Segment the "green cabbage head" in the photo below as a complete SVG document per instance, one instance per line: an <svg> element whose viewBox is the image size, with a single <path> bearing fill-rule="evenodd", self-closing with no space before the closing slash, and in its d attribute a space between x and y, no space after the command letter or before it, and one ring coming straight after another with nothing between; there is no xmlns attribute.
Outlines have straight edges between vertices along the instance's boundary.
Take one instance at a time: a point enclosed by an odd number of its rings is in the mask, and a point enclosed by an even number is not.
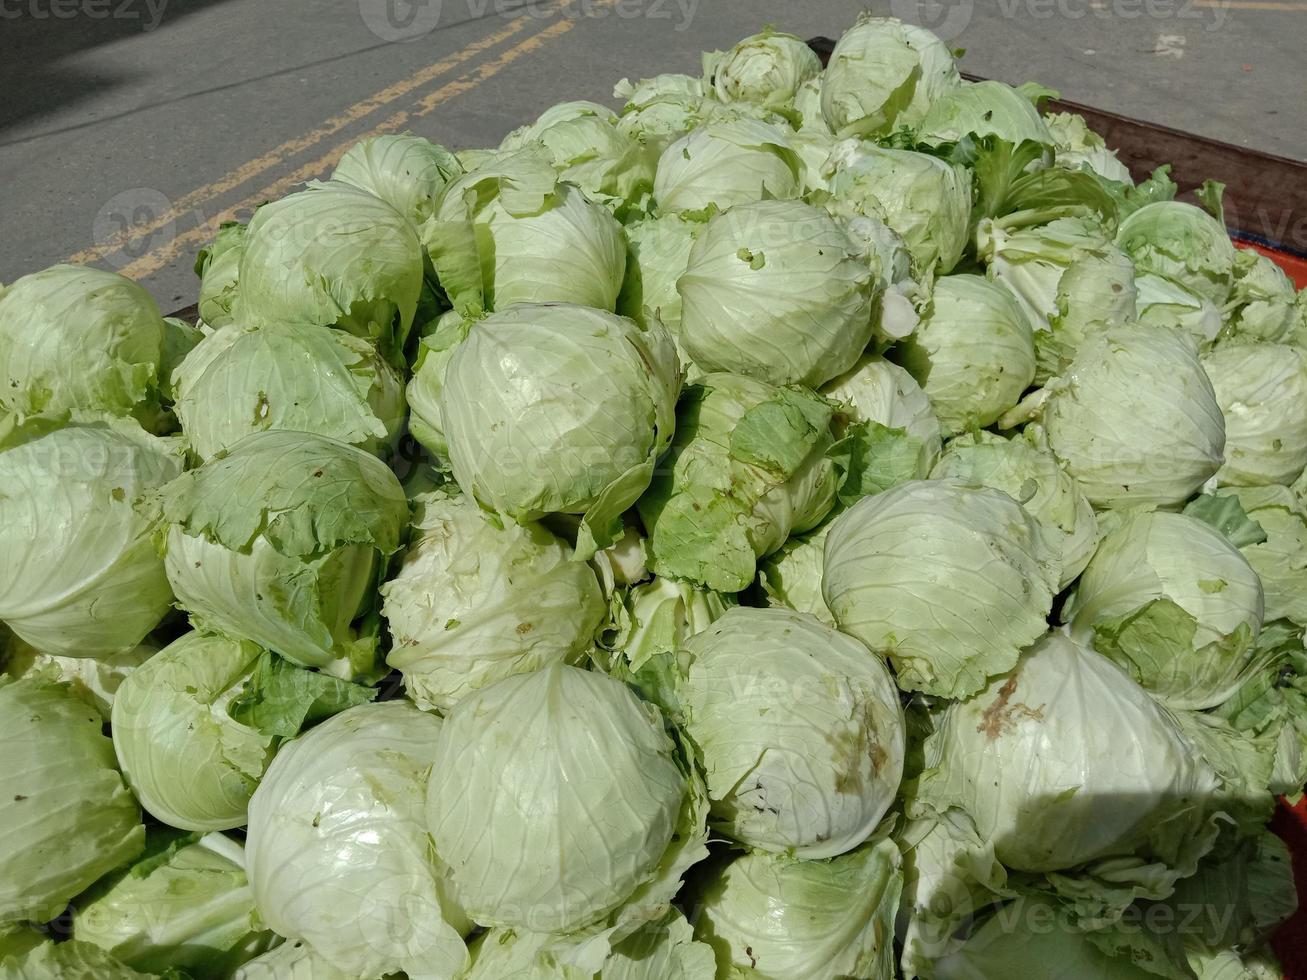
<svg viewBox="0 0 1307 980"><path fill-rule="evenodd" d="M382 587L383 610L393 641L386 663L404 674L406 692L420 707L446 710L469 693L512 674L525 673L555 661L577 662L591 649L606 608L594 571L588 564L572 560L572 548L540 525L499 524L463 495L438 491L416 498L412 538L398 573Z"/></svg>
<svg viewBox="0 0 1307 980"><path fill-rule="evenodd" d="M424 789L444 723L402 700L357 706L340 713L281 748L251 801L245 863L259 916L278 934L304 943L333 966L353 977L377 977L403 969L414 976L458 976L469 960L462 936L472 928L450 891L446 869L433 854L424 819Z"/></svg>
<svg viewBox="0 0 1307 980"><path fill-rule="evenodd" d="M0 437L0 484L4 489L0 502L0 617L14 633L41 652L72 657L108 657L134 648L171 609L172 596L155 540L161 521L154 492L181 472L183 462L176 442L148 435L133 419L107 419L54 429L33 423Z"/></svg>
<svg viewBox="0 0 1307 980"><path fill-rule="evenodd" d="M1130 214L1120 223L1115 241L1131 257L1139 271L1153 273L1173 279L1219 306L1224 305L1230 293L1235 267L1236 251L1223 224L1196 205L1176 201L1158 201L1146 205Z"/></svg>
<svg viewBox="0 0 1307 980"><path fill-rule="evenodd" d="M668 333L656 322L643 329L632 321L603 311L569 304L519 305L478 322L450 358L438 400L453 473L463 491L486 507L516 521L532 521L549 514L578 514L583 518L578 550L585 559L621 535L620 515L638 499L653 478L655 463L672 441L680 377L674 346Z"/></svg>
<svg viewBox="0 0 1307 980"><path fill-rule="evenodd" d="M821 64L816 54L808 44L797 36L765 28L762 33L745 38L725 52L715 52L704 55L704 86L723 103L746 101L781 110L791 106L800 87L821 72Z"/></svg>
<svg viewBox="0 0 1307 980"><path fill-rule="evenodd" d="M450 151L421 137L406 133L380 135L362 140L349 148L341 158L332 175L332 180L350 185L370 193L389 204L416 225L420 225L432 215L436 200L447 183L463 174L463 167Z"/></svg>
<svg viewBox="0 0 1307 980"><path fill-rule="evenodd" d="M168 522L166 568L179 602L198 626L255 642L305 667L337 666L345 675L370 671L376 637L356 636L350 625L365 610L384 559L397 550L410 514L401 484L385 464L364 451L330 439L301 432L275 430L248 435L228 453L178 477L163 490L164 516Z"/></svg>
<svg viewBox="0 0 1307 980"><path fill-rule="evenodd" d="M210 458L254 432L276 429L312 432L383 455L396 441L405 415L404 389L398 375L367 341L343 332L310 325L277 323L251 329L233 324L210 333L190 353L174 373L175 410L191 450L202 459Z"/></svg>
<svg viewBox="0 0 1307 980"><path fill-rule="evenodd" d="M636 890L654 878L677 829L687 790L687 782L657 709L638 700L625 685L606 676L556 662L537 672L516 675L475 691L452 708L435 740L426 812L436 855L448 868L459 901L478 924L539 932L571 932L598 921L626 902Z"/></svg>
<svg viewBox="0 0 1307 980"><path fill-rule="evenodd" d="M1016 404L1035 376L1036 360L1031 322L1011 291L976 274L944 276L935 283L931 305L919 328L896 349L896 359L911 373L925 391L947 436L990 425Z"/></svg>
<svg viewBox="0 0 1307 980"><path fill-rule="evenodd" d="M1140 684L1173 708L1209 709L1227 700L1241 683L1263 620L1263 590L1256 571L1223 533L1193 517L1162 511L1129 516L1102 540L1062 615L1071 625L1072 636L1114 660Z"/></svg>
<svg viewBox="0 0 1307 980"><path fill-rule="evenodd" d="M332 326L376 344L391 359L401 358L423 283L423 255L417 232L409 217L372 193L343 182L332 181L311 186L257 209L245 234L238 272L239 288L233 319L249 327L288 322Z"/></svg>
<svg viewBox="0 0 1307 980"><path fill-rule="evenodd" d="M109 739L102 732L102 720L93 702L39 672L15 681L0 675L0 736L6 748L0 759L0 828L0 924L47 921L60 913L66 904L103 875L134 859L144 847L145 833L138 806L120 776Z"/></svg>
<svg viewBox="0 0 1307 980"><path fill-rule="evenodd" d="M1222 467L1226 420L1191 341L1174 331L1155 327L1132 326L1092 336L1085 343L1063 377L1049 384L1042 419L1049 446L1092 503L1099 508L1175 505L1186 500Z"/></svg>
<svg viewBox="0 0 1307 980"><path fill-rule="evenodd" d="M162 367L165 324L153 299L140 285L116 273L62 263L22 277L0 290L0 408L21 417L40 414L61 417L77 414L137 415L147 422L158 401L159 376Z"/></svg>
<svg viewBox="0 0 1307 980"><path fill-rule="evenodd" d="M970 486L984 486L1003 491L1016 500L1044 527L1049 541L1060 541L1062 569L1058 587L1066 587L1082 572L1095 552L1099 538L1098 524L1092 507L1073 478L1061 468L1052 455L1021 436L1010 439L981 430L952 440L930 475L936 479L953 479Z"/></svg>
<svg viewBox="0 0 1307 980"><path fill-rule="evenodd" d="M1225 462L1216 476L1219 485L1292 484L1307 466L1307 354L1300 347L1278 344L1243 344L1220 347L1201 356L1202 366L1210 379L1226 424Z"/></svg>
<svg viewBox="0 0 1307 980"><path fill-rule="evenodd" d="M851 368L872 338L874 300L880 276L843 227L824 210L796 201L765 201L737 206L713 218L691 248L686 270L676 283L682 302L680 339L693 362L706 372L726 371L777 384L800 383L816 387Z"/></svg>
<svg viewBox="0 0 1307 980"><path fill-rule="evenodd" d="M980 690L991 676L1014 666L1020 649L1042 636L1061 573L1060 551L1035 518L1003 491L965 486L956 480L912 481L858 501L836 519L827 535L823 581L825 600L841 630L856 637L877 654L889 657L901 688L946 697L963 697Z"/></svg>
<svg viewBox="0 0 1307 980"><path fill-rule="evenodd" d="M668 145L659 158L654 185L654 198L660 212L703 212L711 208L721 211L740 204L748 204L770 199L787 200L800 196L803 164L791 144L787 128L737 113L704 123Z"/></svg>
<svg viewBox="0 0 1307 980"><path fill-rule="evenodd" d="M1025 652L1014 669L994 677L982 691L949 707L926 747L926 767L917 796L941 811L956 807L973 818L981 839L993 841L996 857L1012 870L1049 873L1104 859L1108 879L1123 884L1139 875L1160 885L1164 896L1212 842L1201 801L1210 798L1217 788L1216 776L1184 736L1170 714L1111 661L1055 632Z"/></svg>
<svg viewBox="0 0 1307 980"><path fill-rule="evenodd" d="M689 580L720 592L738 592L748 587L755 577L757 559L778 549L790 535L816 527L835 504L838 477L833 462L826 454L831 444L831 405L807 389L774 386L738 375L710 374L688 388L679 405L676 436L670 451L637 507L648 534L651 566L657 574Z"/></svg>
<svg viewBox="0 0 1307 980"><path fill-rule="evenodd" d="M834 146L822 170L830 193L858 212L880 219L902 237L920 273L949 273L957 264L967 244L970 230L971 180L964 167L924 153L879 146L856 140L844 140Z"/></svg>
<svg viewBox="0 0 1307 980"><path fill-rule="evenodd" d="M897 126L915 126L925 115L931 104L962 85L954 56L945 43L928 30L893 18L874 17L865 12L841 37L832 52L821 86L821 110L829 127L840 136L871 136L886 133Z"/></svg>
<svg viewBox="0 0 1307 980"><path fill-rule="evenodd" d="M700 906L695 935L715 949L719 962L746 972L741 976L814 980L843 980L894 976L894 930L903 882L899 849L889 838L879 837L852 851L825 861L797 860L791 856L754 852L735 857L711 878L697 897Z"/></svg>
<svg viewBox="0 0 1307 980"><path fill-rule="evenodd" d="M687 664L682 689L686 733L695 746L706 777L714 827L749 848L812 859L834 857L867 841L895 799L902 773L906 732L898 692L885 664L857 641L795 610L736 607L686 642Z"/></svg>

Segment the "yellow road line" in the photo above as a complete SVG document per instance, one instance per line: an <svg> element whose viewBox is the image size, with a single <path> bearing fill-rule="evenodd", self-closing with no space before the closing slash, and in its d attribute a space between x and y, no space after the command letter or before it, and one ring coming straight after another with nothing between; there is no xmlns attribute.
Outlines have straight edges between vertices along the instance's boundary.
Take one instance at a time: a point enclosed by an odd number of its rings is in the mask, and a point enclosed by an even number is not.
<svg viewBox="0 0 1307 980"><path fill-rule="evenodd" d="M1284 11L1307 13L1307 3L1281 2L1274 0L1194 0L1194 5L1201 8Z"/></svg>
<svg viewBox="0 0 1307 980"><path fill-rule="evenodd" d="M212 216L200 225L178 235L118 270L125 276L139 280L163 268L189 247L201 245L213 237L222 222L232 220L261 203L282 196L295 186L307 180L324 175L356 140L349 140ZM413 118L426 115L447 101L471 90L516 60L539 49L547 42L570 31L575 24L574 18L562 18L473 70L447 83L420 100L412 111L400 110L358 139L399 129Z"/></svg>
<svg viewBox="0 0 1307 980"><path fill-rule="evenodd" d="M148 235L191 212L202 209L208 202L332 136L349 125L404 96L520 32L535 18L522 14L501 30L473 42L456 52L419 70L411 75L350 106L340 114L330 117L310 132L288 140L259 156L242 164L217 180L190 191L146 224L131 226L113 234L94 246L75 253L66 261L78 264L92 262L121 249L134 240Z"/></svg>

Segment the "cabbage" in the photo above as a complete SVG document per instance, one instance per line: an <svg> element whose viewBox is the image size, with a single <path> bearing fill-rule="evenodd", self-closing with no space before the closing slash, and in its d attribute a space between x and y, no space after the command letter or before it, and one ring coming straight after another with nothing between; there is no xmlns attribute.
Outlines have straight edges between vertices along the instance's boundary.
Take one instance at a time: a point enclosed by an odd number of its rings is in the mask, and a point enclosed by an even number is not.
<svg viewBox="0 0 1307 980"><path fill-rule="evenodd" d="M513 676L474 692L454 706L435 740L426 812L436 854L448 867L459 902L478 924L544 932L567 932L589 925L621 906L639 886L653 878L676 830L688 787L657 710L642 703L616 680L555 662L538 672Z"/></svg>
<svg viewBox="0 0 1307 980"><path fill-rule="evenodd" d="M408 423L409 432L420 444L437 457L437 467L447 468L448 446L445 436L439 401L444 385L446 368L456 349L466 338L474 321L464 319L457 311L447 310L438 317L429 333L421 338L413 364L413 371L405 391L405 399L409 410Z"/></svg>
<svg viewBox="0 0 1307 980"><path fill-rule="evenodd" d="M654 197L660 212L700 212L711 207L720 211L739 204L749 204L769 199L788 200L799 196L803 168L785 129L747 116L729 116L706 123L673 142L663 151L658 161L654 185Z"/></svg>
<svg viewBox="0 0 1307 980"><path fill-rule="evenodd" d="M1062 568L1056 542L1050 542L1038 522L1004 492L966 487L954 480L913 481L860 501L836 519L827 536L823 582L824 597L840 629L862 640L873 652L888 657L895 668L899 687L947 697L962 697L980 690L988 678L1015 665L1019 650L1043 634Z"/></svg>
<svg viewBox="0 0 1307 980"><path fill-rule="evenodd" d="M1083 117L1077 114L1063 112L1046 114L1044 120L1052 137L1055 148L1055 164L1066 169L1074 170L1087 169L1105 179L1132 186L1134 181L1127 167L1119 161L1115 151L1108 148L1103 137L1090 129Z"/></svg>
<svg viewBox="0 0 1307 980"><path fill-rule="evenodd" d="M992 840L997 858L1013 870L1054 873L1100 860L1107 889L1135 885L1152 899L1166 896L1177 878L1193 872L1197 859L1211 846L1214 831L1207 827L1203 804L1217 789L1217 777L1182 734L1172 717L1112 662L1055 632L1025 652L1013 670L993 678L981 692L949 707L926 747L926 768L916 798L938 812L957 807L971 817L982 840ZM1066 887L1092 893L1091 878L1067 880Z"/></svg>
<svg viewBox="0 0 1307 980"><path fill-rule="evenodd" d="M1204 354L1201 359L1226 422L1225 462L1215 477L1223 485L1292 484L1307 465L1307 354L1298 347L1275 344L1227 346Z"/></svg>
<svg viewBox="0 0 1307 980"><path fill-rule="evenodd" d="M212 242L198 252L194 268L195 274L201 277L197 308L199 320L206 325L216 329L234 322L234 313L239 287L239 266L244 247L247 225L233 220L221 224Z"/></svg>
<svg viewBox="0 0 1307 980"><path fill-rule="evenodd" d="M588 565L573 561L570 547L539 525L498 527L470 499L438 491L415 499L414 536L397 574L382 587L383 611L393 640L387 664L403 672L406 692L419 706L445 710L472 691L510 675L536 670L553 661L576 662L589 651L606 608L594 573Z"/></svg>
<svg viewBox="0 0 1307 980"><path fill-rule="evenodd" d="M169 521L166 561L169 582L196 625L256 642L303 666L322 667L342 659L361 674L370 671L375 637L355 637L349 625L364 609L381 560L396 551L409 513L403 489L391 471L375 457L340 442L302 432L268 431L247 436L228 453L178 477L163 490L165 518Z"/></svg>
<svg viewBox="0 0 1307 980"><path fill-rule="evenodd" d="M595 653L596 661L612 676L630 683L643 698L657 705L669 719L678 724L684 719L677 688L679 675L683 672L685 643L722 615L734 602L728 597L669 578L655 577L650 581L632 587L613 604L612 621Z"/></svg>
<svg viewBox="0 0 1307 980"><path fill-rule="evenodd" d="M1038 977L1045 980L1157 980L1157 976L1171 976L1163 963L1153 962L1150 970L1134 964L1129 956L1115 957L1102 949L1093 934L1082 931L1063 909L1047 899L1033 897L1021 899L998 910L979 927L960 949L935 963L930 976L938 980L975 980L992 977Z"/></svg>
<svg viewBox="0 0 1307 980"><path fill-rule="evenodd" d="M573 966L565 955L561 961L548 936L499 928L488 931L472 945L473 964L466 980L591 980L592 976L600 976L605 980L714 980L716 969L712 948L694 940L692 928L679 911L672 909L662 921L647 926L615 946L603 963L599 975Z"/></svg>
<svg viewBox="0 0 1307 980"><path fill-rule="evenodd" d="M619 515L636 501L653 478L655 462L673 439L675 405L680 381L674 348L666 331L655 323L643 329L630 320L594 309L560 304L519 306L481 320L451 356L438 400L453 472L463 491L490 509L520 522L558 513L583 515L578 551L585 559L621 534Z"/></svg>
<svg viewBox="0 0 1307 980"><path fill-rule="evenodd" d="M358 980L349 973L338 969L303 943L287 941L273 949L244 963L231 976L231 980Z"/></svg>
<svg viewBox="0 0 1307 980"><path fill-rule="evenodd" d="M828 126L841 136L866 136L882 134L897 126L916 126L931 104L962 85L952 51L929 30L891 18L873 17L865 13L841 37L832 51L822 84L821 108Z"/></svg>
<svg viewBox="0 0 1307 980"><path fill-rule="evenodd" d="M0 675L0 739L7 748L0 758L0 827L4 827L0 848L0 926L24 920L44 922L60 913L69 900L107 873L137 857L145 843L139 808L117 770L111 743L101 732L102 721L94 706L69 687L37 673L14 681Z"/></svg>
<svg viewBox="0 0 1307 980"><path fill-rule="evenodd" d="M924 389L946 435L991 425L1016 404L1035 376L1036 360L1031 324L1021 306L1008 290L977 275L956 275L940 278L935 284L931 306L920 327L897 348L896 357Z"/></svg>
<svg viewBox="0 0 1307 980"><path fill-rule="evenodd" d="M1023 91L999 81L986 80L977 82L965 82L931 103L916 128L921 142L931 145L957 142L968 136L979 137L993 136L1017 146L1027 140L1043 145L1052 145L1053 138L1031 99Z"/></svg>
<svg viewBox="0 0 1307 980"><path fill-rule="evenodd" d="M824 386L819 393L837 405L836 424L845 430L862 423L897 433L906 447L915 451L909 478L917 479L926 477L940 455L942 440L940 425L927 395L908 371L874 354L860 358L854 368Z"/></svg>
<svg viewBox="0 0 1307 980"><path fill-rule="evenodd" d="M275 940L258 919L245 874L243 847L219 833L196 838L162 831L139 862L119 876L102 881L84 896L73 920L73 938L99 946L128 966L153 973L181 969L196 980L225 980L238 965L269 948Z"/></svg>
<svg viewBox="0 0 1307 980"><path fill-rule="evenodd" d="M687 388L679 406L675 441L647 491L636 504L649 536L650 564L656 574L682 578L721 592L737 592L748 587L755 577L756 559L777 550L791 534L815 528L835 504L837 473L825 451L831 446L831 406L804 388L780 388L736 375L714 374Z"/></svg>
<svg viewBox="0 0 1307 980"><path fill-rule="evenodd" d="M1229 698L1240 683L1263 619L1263 592L1256 571L1223 534L1201 521L1185 515L1158 512L1129 516L1105 536L1062 614L1077 640L1091 645L1121 665L1137 682L1175 708L1211 708Z"/></svg>
<svg viewBox="0 0 1307 980"><path fill-rule="evenodd" d="M250 433L274 428L311 432L381 454L396 442L405 414L404 391L399 377L366 341L342 332L295 324L271 324L252 330L232 324L209 334L183 361L175 373L176 412L191 449L203 460L230 448Z"/></svg>
<svg viewBox="0 0 1307 980"><path fill-rule="evenodd" d="M1272 485L1263 487L1231 488L1221 491L1220 496L1235 496L1249 518L1261 528L1266 540L1241 545L1240 550L1257 575L1264 593L1264 619L1267 623L1280 619L1288 619L1300 626L1307 627L1307 508L1300 497L1287 487Z"/></svg>
<svg viewBox="0 0 1307 980"><path fill-rule="evenodd" d="M126 679L114 704L112 735L116 752L128 785L150 814L172 826L197 831L222 830L245 825L247 803L273 754L273 738L230 717L229 710L262 653L255 644L191 632L168 646Z"/></svg>
<svg viewBox="0 0 1307 980"><path fill-rule="evenodd" d="M261 207L255 213L246 232L238 270L239 290L233 319L247 327L290 322L336 327L377 344L387 357L399 358L411 327L423 281L422 247L410 218L376 196L344 182L318 184Z"/></svg>
<svg viewBox="0 0 1307 980"><path fill-rule="evenodd" d="M1235 256L1234 283L1227 306L1226 321L1222 336L1226 341L1278 343L1290 342L1297 321L1296 290L1292 281L1281 267L1269 258L1247 249L1238 249Z"/></svg>
<svg viewBox="0 0 1307 980"><path fill-rule="evenodd" d="M851 368L871 340L873 301L878 275L846 231L824 211L801 202L766 201L734 207L712 219L692 247L686 270L676 283L682 302L680 340L694 363L705 371L729 371L776 384L800 383L817 386Z"/></svg>
<svg viewBox="0 0 1307 980"><path fill-rule="evenodd" d="M903 239L919 271L924 275L932 269L940 275L953 270L966 247L970 230L971 180L964 168L934 156L847 139L835 145L822 171L830 192L847 207L880 219Z"/></svg>
<svg viewBox="0 0 1307 980"><path fill-rule="evenodd" d="M516 150L534 141L542 146L562 179L577 186L593 201L605 204L619 213L631 208L643 210L652 189L657 155L633 136L618 127L618 117L609 109L596 103L580 101L561 103L550 108L532 124L511 132L501 144L501 150Z"/></svg>
<svg viewBox="0 0 1307 980"><path fill-rule="evenodd" d="M1225 422L1210 382L1190 341L1169 329L1136 326L1113 330L1087 338L1064 377L1049 384L1042 419L1050 448L1096 507L1164 506L1183 502L1219 470L1223 460Z"/></svg>
<svg viewBox="0 0 1307 980"><path fill-rule="evenodd" d="M436 200L446 184L462 175L463 167L450 151L421 137L405 133L368 137L350 147L341 158L332 175L332 180L351 185L377 196L418 226L430 217Z"/></svg>
<svg viewBox="0 0 1307 980"><path fill-rule="evenodd" d="M969 486L983 486L1003 491L1019 502L1043 527L1049 541L1060 541L1062 569L1058 588L1065 588L1085 569L1098 544L1098 525L1092 507L1073 478L1062 469L1052 455L1020 437L1008 439L985 431L952 440L930 475L935 479L951 479Z"/></svg>
<svg viewBox="0 0 1307 980"><path fill-rule="evenodd" d="M280 935L303 942L338 969L352 976L374 977L404 969L413 976L452 977L467 965L467 952L460 936L471 928L450 892L445 869L432 853L423 815L424 786L445 724L402 700L359 706L339 714L282 748L251 801L245 863L259 915Z"/></svg>
<svg viewBox="0 0 1307 980"><path fill-rule="evenodd" d="M986 263L989 278L1010 289L1027 314L1033 329L1037 362L1036 381L1042 383L1065 372L1086 335L1104 328L1124 326L1136 319L1136 288L1133 263L1090 219L1061 218L1044 225L1012 230L989 218L982 221L978 234L980 255Z"/></svg>
<svg viewBox="0 0 1307 980"><path fill-rule="evenodd" d="M1176 201L1159 201L1145 205L1127 216L1117 229L1116 242L1132 259L1140 272L1153 273L1170 278L1219 306L1226 302L1231 289L1236 253L1225 227L1215 218L1196 206Z"/></svg>
<svg viewBox="0 0 1307 980"><path fill-rule="evenodd" d="M766 29L761 33L745 38L725 52L715 52L704 55L704 87L724 103L747 101L782 110L791 106L800 87L821 72L821 64L815 52L801 39L794 35Z"/></svg>
<svg viewBox="0 0 1307 980"><path fill-rule="evenodd" d="M687 666L681 692L685 714L684 730L694 745L706 775L714 827L750 848L808 858L825 858L844 853L866 841L894 801L902 773L905 737L902 709L889 670L857 641L792 610L735 608L686 642Z"/></svg>
<svg viewBox="0 0 1307 980"><path fill-rule="evenodd" d="M121 416L136 414L146 422L157 408L159 375L162 366L165 325L155 302L140 285L114 272L63 264L24 276L0 290L0 408L21 417L39 414L62 417L98 412Z"/></svg>
<svg viewBox="0 0 1307 980"><path fill-rule="evenodd" d="M832 522L828 522L810 534L790 537L780 549L758 561L758 580L766 598L766 605L770 607L782 607L809 614L828 626L836 626L834 618L826 605L822 590L825 543Z"/></svg>
<svg viewBox="0 0 1307 980"><path fill-rule="evenodd" d="M790 856L755 853L735 857L704 887L695 935L715 949L720 963L749 971L747 977L819 980L876 980L894 975L893 931L903 880L898 847L883 836L851 852L826 861L796 860Z"/></svg>
<svg viewBox="0 0 1307 980"><path fill-rule="evenodd" d="M1136 276L1138 320L1142 324L1171 328L1187 335L1202 349L1210 345L1220 334L1222 323L1221 311L1212 301L1175 281L1152 273L1144 273Z"/></svg>
<svg viewBox="0 0 1307 980"><path fill-rule="evenodd" d="M51 431L35 424L10 432L0 457L0 554L0 618L20 637L41 652L74 657L107 657L132 649L168 612L173 598L154 539L161 522L157 505L148 496L183 469L177 445L146 434L135 421L115 419L77 424Z"/></svg>
<svg viewBox="0 0 1307 980"><path fill-rule="evenodd" d="M465 316L488 310L503 311L514 304L556 302L574 303L612 311L624 275L625 251L620 224L605 208L592 202L574 185L561 183L544 148L534 144L499 157L491 163L451 182L440 195L434 216L420 230L435 269L453 307Z"/></svg>
<svg viewBox="0 0 1307 980"><path fill-rule="evenodd" d="M27 952L14 956L0 957L0 980L107 980L157 980L156 975L143 973L133 970L107 952L92 944L75 940L55 943L47 939Z"/></svg>
<svg viewBox="0 0 1307 980"><path fill-rule="evenodd" d="M688 220L676 213L657 217L644 218L626 225L628 252L625 280L617 302L617 311L643 325L652 317L657 318L675 338L682 363L688 364L680 338L682 300L675 284L686 270L694 243L706 227L706 222Z"/></svg>

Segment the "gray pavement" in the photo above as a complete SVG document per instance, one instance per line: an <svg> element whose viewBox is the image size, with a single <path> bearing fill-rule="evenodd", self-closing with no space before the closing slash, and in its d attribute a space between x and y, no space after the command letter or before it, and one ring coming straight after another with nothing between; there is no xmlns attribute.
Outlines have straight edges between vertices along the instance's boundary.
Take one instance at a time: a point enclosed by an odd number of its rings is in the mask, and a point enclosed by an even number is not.
<svg viewBox="0 0 1307 980"><path fill-rule="evenodd" d="M616 79L696 69L700 50L728 45L768 23L807 36L836 35L852 22L862 4L821 0L570 0L560 13L555 0L286 0L0 0L0 282L69 258L116 268L143 281L167 311L194 301L193 255L218 222L328 172L344 147L371 131L407 129L456 148L492 144L554 102L583 98L609 102ZM1066 98L1284 155L1307 159L1307 0L891 0L875 9L928 24L965 51L964 69L1013 82L1035 79L1059 89Z"/></svg>

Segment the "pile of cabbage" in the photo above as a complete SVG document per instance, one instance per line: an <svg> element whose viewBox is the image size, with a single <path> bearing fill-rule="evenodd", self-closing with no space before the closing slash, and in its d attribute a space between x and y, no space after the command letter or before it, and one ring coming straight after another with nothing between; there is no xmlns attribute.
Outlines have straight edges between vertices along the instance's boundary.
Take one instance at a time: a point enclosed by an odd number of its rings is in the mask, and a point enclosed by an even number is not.
<svg viewBox="0 0 1307 980"><path fill-rule="evenodd" d="M0 621L0 977L322 980L813 980L901 978L1260 978L1280 976L1267 939L1296 906L1286 848L1265 829L1279 795L1298 798L1307 776L1307 301L1265 257L1231 247L1214 184L1182 204L1165 168L1138 183L1079 117L1041 112L1044 88L962 81L951 50L926 30L867 15L841 37L825 69L798 37L770 31L704 57L702 71L619 83L620 111L586 101L557 105L492 149L452 151L412 135L376 136L347 151L333 174L226 226L199 256L199 324L165 317L137 284L99 269L55 265L0 290Z"/></svg>

